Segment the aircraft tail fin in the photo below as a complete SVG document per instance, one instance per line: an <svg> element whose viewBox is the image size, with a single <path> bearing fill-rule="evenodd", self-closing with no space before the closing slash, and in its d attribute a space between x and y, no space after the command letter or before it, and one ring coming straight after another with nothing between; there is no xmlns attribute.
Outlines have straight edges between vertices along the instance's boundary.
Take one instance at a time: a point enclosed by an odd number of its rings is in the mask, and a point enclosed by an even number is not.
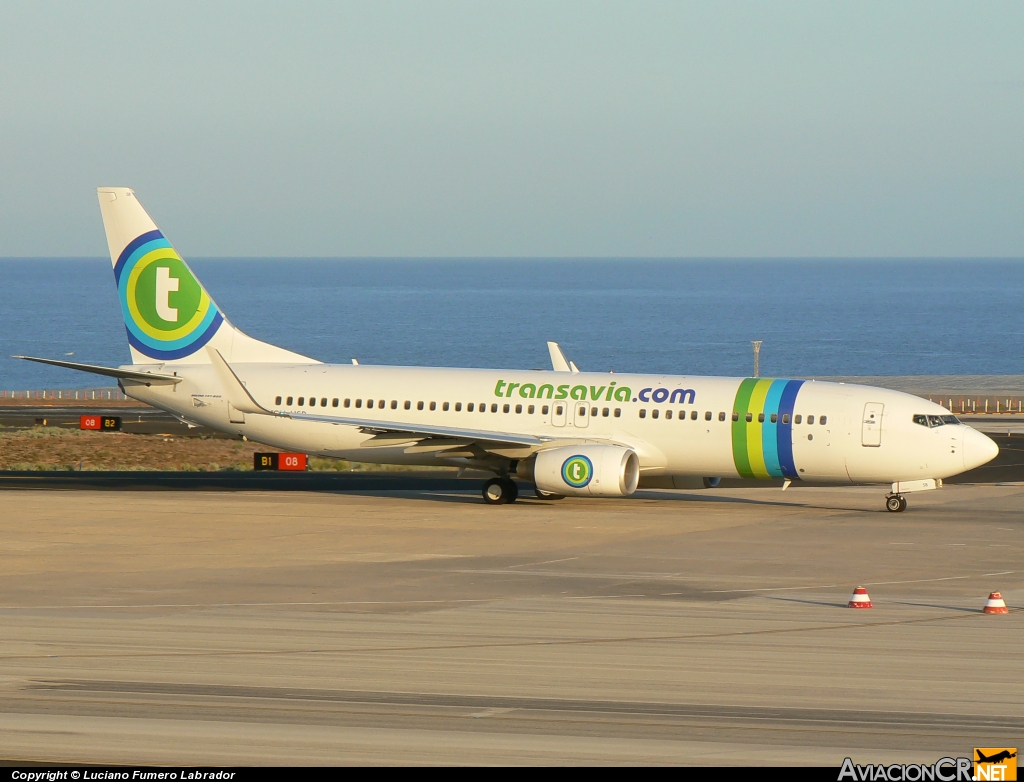
<svg viewBox="0 0 1024 782"><path fill-rule="evenodd" d="M100 187L98 197L133 364L170 363L211 363L210 355L204 349L208 344L233 363L320 363L315 360L257 340L243 333L230 323L188 266L164 236L129 188Z"/></svg>

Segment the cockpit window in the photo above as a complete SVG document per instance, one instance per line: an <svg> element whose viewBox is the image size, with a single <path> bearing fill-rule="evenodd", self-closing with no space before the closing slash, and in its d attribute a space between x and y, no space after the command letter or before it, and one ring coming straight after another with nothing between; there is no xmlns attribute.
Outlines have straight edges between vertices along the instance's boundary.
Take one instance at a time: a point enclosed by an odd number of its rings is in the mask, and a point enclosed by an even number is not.
<svg viewBox="0 0 1024 782"><path fill-rule="evenodd" d="M928 415L929 424L931 427L935 427L943 425L942 417L935 415Z"/></svg>
<svg viewBox="0 0 1024 782"><path fill-rule="evenodd" d="M928 419L926 415L915 414L913 417L913 423L920 425L927 427L928 425Z"/></svg>
<svg viewBox="0 0 1024 782"><path fill-rule="evenodd" d="M954 415L944 415L941 417L944 424L959 424L961 423L958 418Z"/></svg>

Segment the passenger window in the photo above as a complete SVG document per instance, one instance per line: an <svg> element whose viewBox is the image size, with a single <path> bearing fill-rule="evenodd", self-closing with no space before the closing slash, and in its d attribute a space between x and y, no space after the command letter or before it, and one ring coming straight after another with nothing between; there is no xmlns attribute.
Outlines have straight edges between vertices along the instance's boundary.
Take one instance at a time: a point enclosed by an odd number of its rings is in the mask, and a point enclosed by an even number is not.
<svg viewBox="0 0 1024 782"><path fill-rule="evenodd" d="M694 410L692 410L690 416L691 420L697 421L698 417L698 411Z"/></svg>
<svg viewBox="0 0 1024 782"><path fill-rule="evenodd" d="M746 422L752 422L753 418L752 413L747 413L745 417Z"/></svg>
<svg viewBox="0 0 1024 782"><path fill-rule="evenodd" d="M777 423L778 415L774 413L770 415L770 422L774 424L775 423Z"/></svg>
<svg viewBox="0 0 1024 782"><path fill-rule="evenodd" d="M378 401L378 408L380 409L384 409L385 407L385 400L382 399Z"/></svg>
<svg viewBox="0 0 1024 782"><path fill-rule="evenodd" d="M549 406L545 405L543 405L541 411L542 415L547 415L549 411Z"/></svg>
<svg viewBox="0 0 1024 782"><path fill-rule="evenodd" d="M640 409L639 412L639 418L643 419L646 418L646 409Z"/></svg>
<svg viewBox="0 0 1024 782"><path fill-rule="evenodd" d="M598 408L595 407L591 408L591 409L590 413L592 417L596 417L598 414Z"/></svg>
<svg viewBox="0 0 1024 782"><path fill-rule="evenodd" d="M491 406L491 413L496 413L498 410L498 406L496 403L492 403Z"/></svg>
<svg viewBox="0 0 1024 782"><path fill-rule="evenodd" d="M309 405L315 407L317 403L317 402L315 397L311 397L309 400Z"/></svg>
<svg viewBox="0 0 1024 782"><path fill-rule="evenodd" d="M503 407L503 412L505 413L509 413L510 411L510 405L508 404L504 404Z"/></svg>
<svg viewBox="0 0 1024 782"><path fill-rule="evenodd" d="M710 411L706 411L705 416L705 420L707 421L711 421L713 416L712 412Z"/></svg>
<svg viewBox="0 0 1024 782"><path fill-rule="evenodd" d="M424 407L424 402L422 401L418 401L417 404L417 410L423 411Z"/></svg>
<svg viewBox="0 0 1024 782"><path fill-rule="evenodd" d="M934 415L929 415L928 417L929 423L931 427L935 427L943 425L943 423L940 416Z"/></svg>
<svg viewBox="0 0 1024 782"><path fill-rule="evenodd" d="M527 409L527 413L531 415L535 414L535 406L533 405L529 405Z"/></svg>
<svg viewBox="0 0 1024 782"><path fill-rule="evenodd" d="M335 397L332 401L332 406L336 408L339 406L339 399Z"/></svg>
<svg viewBox="0 0 1024 782"><path fill-rule="evenodd" d="M390 406L393 410L398 408L398 401L396 400L392 400Z"/></svg>
<svg viewBox="0 0 1024 782"><path fill-rule="evenodd" d="M298 405L300 406L304 405L305 399L304 397L299 397L298 400Z"/></svg>
<svg viewBox="0 0 1024 782"><path fill-rule="evenodd" d="M449 404L448 402L444 402L442 406L442 410L444 411L448 411L449 409Z"/></svg>
<svg viewBox="0 0 1024 782"><path fill-rule="evenodd" d="M759 413L757 419L759 423L763 423L765 421L765 417L764 413Z"/></svg>
<svg viewBox="0 0 1024 782"><path fill-rule="evenodd" d="M555 415L560 416L563 414L563 406L561 405L556 405L555 408Z"/></svg>
<svg viewBox="0 0 1024 782"><path fill-rule="evenodd" d="M671 410L667 410L665 414L665 416L666 420L670 420L672 419L673 411Z"/></svg>
<svg viewBox="0 0 1024 782"><path fill-rule="evenodd" d="M431 411L435 411L436 409L436 402L431 401L429 406L429 410Z"/></svg>
<svg viewBox="0 0 1024 782"><path fill-rule="evenodd" d="M351 405L351 399L347 397L344 401L344 407L348 409Z"/></svg>
<svg viewBox="0 0 1024 782"><path fill-rule="evenodd" d="M281 405L282 401L282 397L278 395L275 399L275 405Z"/></svg>
<svg viewBox="0 0 1024 782"><path fill-rule="evenodd" d="M371 410L374 406L374 400L369 398L366 402L366 407Z"/></svg>
<svg viewBox="0 0 1024 782"><path fill-rule="evenodd" d="M782 423L785 425L790 423L790 415L788 414L783 414L782 419Z"/></svg>
<svg viewBox="0 0 1024 782"><path fill-rule="evenodd" d="M457 412L461 412L462 410L462 404L461 402L459 403L455 403L455 411Z"/></svg>
<svg viewBox="0 0 1024 782"><path fill-rule="evenodd" d="M474 403L468 403L467 406L467 412L474 412L475 407Z"/></svg>
<svg viewBox="0 0 1024 782"><path fill-rule="evenodd" d="M659 416L659 411L658 409L654 409L653 411L652 409L652 418L656 420Z"/></svg>
<svg viewBox="0 0 1024 782"><path fill-rule="evenodd" d="M807 418L807 424L809 425L813 425L814 423L814 415L808 415Z"/></svg>
<svg viewBox="0 0 1024 782"><path fill-rule="evenodd" d="M356 399L355 402L355 407L357 408L361 408L362 406L362 399Z"/></svg>
<svg viewBox="0 0 1024 782"><path fill-rule="evenodd" d="M602 411L602 417L609 417L610 412L609 408L604 408Z"/></svg>
<svg viewBox="0 0 1024 782"><path fill-rule="evenodd" d="M614 411L614 417L619 418L617 417L621 417L621 408L616 408Z"/></svg>
<svg viewBox="0 0 1024 782"><path fill-rule="evenodd" d="M802 417L800 414L796 414L794 418L794 423L798 425L802 423Z"/></svg>
<svg viewBox="0 0 1024 782"><path fill-rule="evenodd" d="M724 412L720 412L718 418L719 422L724 422L726 419L726 413Z"/></svg>
<svg viewBox="0 0 1024 782"><path fill-rule="evenodd" d="M321 398L321 405L322 407L326 407L328 403L328 402L327 398Z"/></svg>
<svg viewBox="0 0 1024 782"><path fill-rule="evenodd" d="M737 422L739 420L739 416L738 412L733 412L732 415L731 419L733 422Z"/></svg>
<svg viewBox="0 0 1024 782"><path fill-rule="evenodd" d="M819 425L826 425L827 423L827 416L823 415L819 417Z"/></svg>
<svg viewBox="0 0 1024 782"><path fill-rule="evenodd" d="M678 414L678 419L681 420L685 420L687 416L686 411L684 410L680 410Z"/></svg>
<svg viewBox="0 0 1024 782"><path fill-rule="evenodd" d="M404 409L406 410L410 410L411 408L411 401L407 399L404 403Z"/></svg>
<svg viewBox="0 0 1024 782"><path fill-rule="evenodd" d="M517 414L521 414L523 409L523 407L520 403L515 406L515 411Z"/></svg>

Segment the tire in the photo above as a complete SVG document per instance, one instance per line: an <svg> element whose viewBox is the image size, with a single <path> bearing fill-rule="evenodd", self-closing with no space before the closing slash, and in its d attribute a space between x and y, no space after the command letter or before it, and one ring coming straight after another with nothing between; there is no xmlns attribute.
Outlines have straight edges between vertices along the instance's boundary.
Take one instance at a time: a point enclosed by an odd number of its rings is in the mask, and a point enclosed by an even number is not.
<svg viewBox="0 0 1024 782"><path fill-rule="evenodd" d="M482 495L485 503L492 505L499 505L507 503L509 493L507 485L502 479L496 478L492 478L485 483L482 490Z"/></svg>
<svg viewBox="0 0 1024 782"><path fill-rule="evenodd" d="M905 497L901 497L901 505L900 512L902 512L906 510L908 505L908 501Z"/></svg>
<svg viewBox="0 0 1024 782"><path fill-rule="evenodd" d="M906 499L900 496L891 496L886 498L886 507L889 512L902 512L906 507Z"/></svg>
<svg viewBox="0 0 1024 782"><path fill-rule="evenodd" d="M551 501L564 499L564 495L546 492L541 490L535 486L534 488L534 492L537 499Z"/></svg>
<svg viewBox="0 0 1024 782"><path fill-rule="evenodd" d="M503 478L502 480L506 493L506 503L513 503L517 500L519 491L516 483L511 478Z"/></svg>

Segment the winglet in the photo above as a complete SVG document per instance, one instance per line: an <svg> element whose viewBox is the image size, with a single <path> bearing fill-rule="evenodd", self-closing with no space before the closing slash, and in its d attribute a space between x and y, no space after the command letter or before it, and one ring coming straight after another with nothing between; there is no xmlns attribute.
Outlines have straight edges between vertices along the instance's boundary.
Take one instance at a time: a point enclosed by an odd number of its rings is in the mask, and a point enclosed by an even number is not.
<svg viewBox="0 0 1024 782"><path fill-rule="evenodd" d="M206 350L216 373L223 387L232 408L244 413L273 415L273 413L263 407L254 399L217 349L207 346Z"/></svg>
<svg viewBox="0 0 1024 782"><path fill-rule="evenodd" d="M549 350L553 370L557 372L571 372L570 365L557 342L548 341L547 346Z"/></svg>

